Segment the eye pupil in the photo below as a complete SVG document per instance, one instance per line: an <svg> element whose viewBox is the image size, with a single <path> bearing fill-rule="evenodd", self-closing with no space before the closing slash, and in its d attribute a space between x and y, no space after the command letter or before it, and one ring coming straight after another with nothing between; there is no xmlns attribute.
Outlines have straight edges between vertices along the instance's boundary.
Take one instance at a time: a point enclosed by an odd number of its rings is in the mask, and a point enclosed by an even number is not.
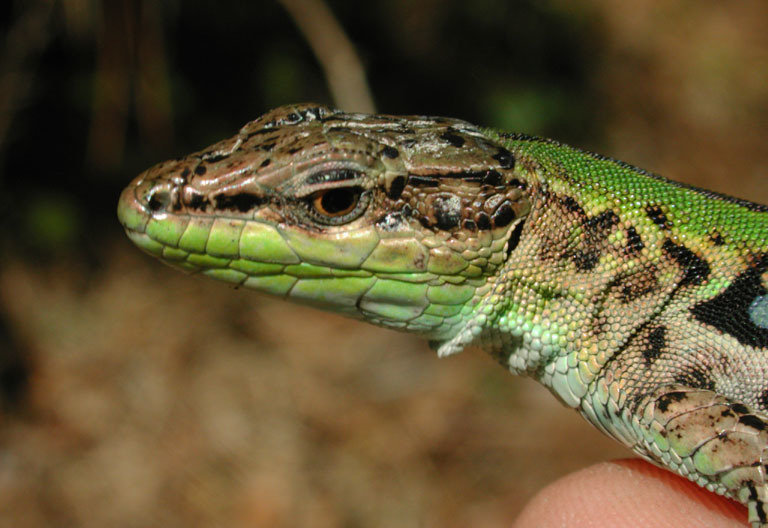
<svg viewBox="0 0 768 528"><path fill-rule="evenodd" d="M308 220L318 225L331 226L338 226L346 224L358 218L364 213L371 201L370 193L357 184L348 186L320 190L308 196L304 201L304 210L308 216Z"/></svg>
<svg viewBox="0 0 768 528"><path fill-rule="evenodd" d="M331 189L321 194L316 198L315 203L316 208L322 213L331 216L339 216L349 212L356 206L359 195L353 189L345 188Z"/></svg>

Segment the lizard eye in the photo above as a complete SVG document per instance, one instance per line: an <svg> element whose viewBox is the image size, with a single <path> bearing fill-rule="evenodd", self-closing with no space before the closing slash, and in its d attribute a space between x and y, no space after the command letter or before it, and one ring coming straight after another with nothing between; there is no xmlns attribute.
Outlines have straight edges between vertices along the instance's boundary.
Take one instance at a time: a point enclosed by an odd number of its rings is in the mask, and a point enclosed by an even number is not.
<svg viewBox="0 0 768 528"><path fill-rule="evenodd" d="M369 200L369 193L357 186L339 187L321 190L309 196L308 204L311 218L319 223L327 225L339 225L347 223L361 216L367 207Z"/></svg>

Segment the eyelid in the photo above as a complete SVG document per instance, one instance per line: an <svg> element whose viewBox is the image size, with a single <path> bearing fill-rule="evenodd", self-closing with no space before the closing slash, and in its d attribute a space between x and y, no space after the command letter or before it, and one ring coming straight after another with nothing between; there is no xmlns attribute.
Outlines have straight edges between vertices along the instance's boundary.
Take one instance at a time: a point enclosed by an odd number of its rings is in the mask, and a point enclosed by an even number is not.
<svg viewBox="0 0 768 528"><path fill-rule="evenodd" d="M367 188L363 184L365 180L365 174L354 169L345 168L343 169L331 169L324 171L319 171L308 178L294 193L295 198L300 199L306 198L318 192L335 188L354 187ZM320 178L322 173L340 173L343 171L348 176L340 179L332 179L325 181L312 181Z"/></svg>

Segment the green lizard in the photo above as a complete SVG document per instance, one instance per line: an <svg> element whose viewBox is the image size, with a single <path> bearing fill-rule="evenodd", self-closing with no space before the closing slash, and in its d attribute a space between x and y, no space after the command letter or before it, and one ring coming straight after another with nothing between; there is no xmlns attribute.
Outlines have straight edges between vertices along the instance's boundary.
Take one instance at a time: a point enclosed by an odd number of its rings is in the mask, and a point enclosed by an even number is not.
<svg viewBox="0 0 768 528"><path fill-rule="evenodd" d="M441 357L452 354L471 344L479 345L515 373L534 377L598 428L643 457L746 505L753 527L768 527L767 447L768 430L768 207L673 182L630 165L545 139L493 131L455 119L350 114L313 104L281 107L244 126L237 135L197 153L152 167L135 179L120 197L118 215L130 238L142 249L178 268L429 338Z"/></svg>

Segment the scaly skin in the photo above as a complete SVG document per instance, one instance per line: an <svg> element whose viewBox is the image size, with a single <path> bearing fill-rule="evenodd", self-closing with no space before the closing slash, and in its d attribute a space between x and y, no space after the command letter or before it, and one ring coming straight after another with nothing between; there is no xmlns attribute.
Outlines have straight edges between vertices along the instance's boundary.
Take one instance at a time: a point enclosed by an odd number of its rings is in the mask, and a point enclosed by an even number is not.
<svg viewBox="0 0 768 528"><path fill-rule="evenodd" d="M246 125L236 136L181 159L160 164L141 174L122 194L117 212L129 236L139 247L174 266L295 301L429 338L443 357L477 343L515 373L533 376L597 427L651 461L747 505L752 526L768 527L766 464L768 402L768 207L678 184L626 164L543 139L500 133L453 119L349 114L319 106L299 105L279 108Z"/></svg>

